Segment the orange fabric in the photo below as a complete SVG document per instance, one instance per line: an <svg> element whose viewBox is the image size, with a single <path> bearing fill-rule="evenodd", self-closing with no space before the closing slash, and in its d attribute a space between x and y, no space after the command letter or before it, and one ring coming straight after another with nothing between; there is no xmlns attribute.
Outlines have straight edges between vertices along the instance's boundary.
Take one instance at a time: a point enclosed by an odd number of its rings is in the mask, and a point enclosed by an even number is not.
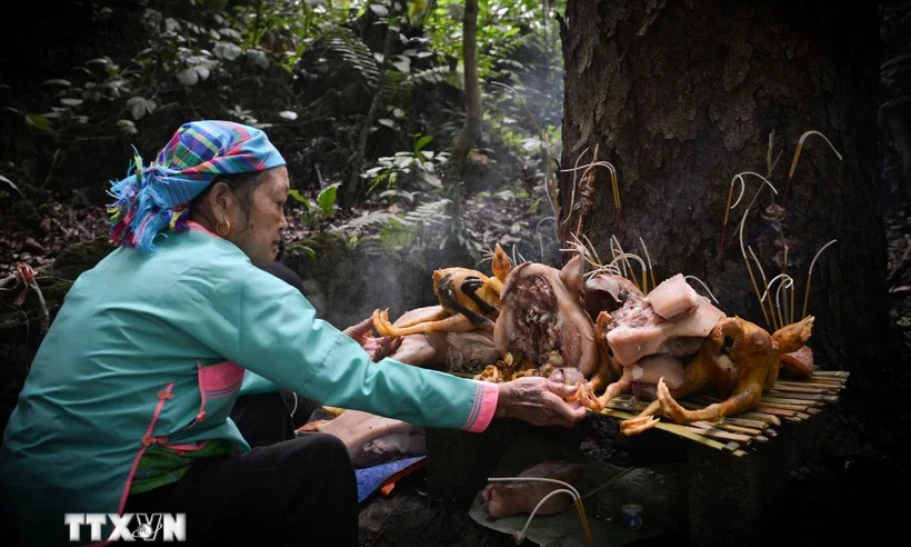
<svg viewBox="0 0 911 547"><path fill-rule="evenodd" d="M390 477L381 485L379 489L383 494L388 496L392 491L398 481L424 467L426 463L426 458L398 472Z"/></svg>

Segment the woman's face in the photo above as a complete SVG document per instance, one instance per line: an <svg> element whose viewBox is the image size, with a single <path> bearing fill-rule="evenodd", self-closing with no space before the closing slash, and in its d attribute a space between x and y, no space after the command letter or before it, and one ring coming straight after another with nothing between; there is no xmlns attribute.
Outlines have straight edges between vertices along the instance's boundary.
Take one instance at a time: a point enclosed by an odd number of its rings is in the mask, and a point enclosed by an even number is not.
<svg viewBox="0 0 911 547"><path fill-rule="evenodd" d="M229 212L231 228L226 238L234 243L249 256L254 265L263 266L273 261L278 253L281 239L281 233L288 225L284 212L284 206L287 202L290 187L288 173L284 166L270 170L264 174L264 179L256 188L251 196L248 211L244 211L240 204L235 201Z"/></svg>

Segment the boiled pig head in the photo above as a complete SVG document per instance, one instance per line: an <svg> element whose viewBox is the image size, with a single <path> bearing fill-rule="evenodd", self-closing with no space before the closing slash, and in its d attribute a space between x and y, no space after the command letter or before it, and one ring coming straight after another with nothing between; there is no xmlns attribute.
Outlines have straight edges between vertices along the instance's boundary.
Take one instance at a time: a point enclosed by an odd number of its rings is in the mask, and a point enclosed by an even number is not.
<svg viewBox="0 0 911 547"><path fill-rule="evenodd" d="M549 363L559 367L571 367L579 369L588 379L598 366L598 347L595 341L593 323L583 306L582 298L584 266L582 255L577 255L560 270L543 264L529 262L521 264L512 271L507 279L501 297L502 307L494 329L494 344L500 355L511 353L514 358L527 360L539 368ZM555 355L560 356L555 363Z"/></svg>

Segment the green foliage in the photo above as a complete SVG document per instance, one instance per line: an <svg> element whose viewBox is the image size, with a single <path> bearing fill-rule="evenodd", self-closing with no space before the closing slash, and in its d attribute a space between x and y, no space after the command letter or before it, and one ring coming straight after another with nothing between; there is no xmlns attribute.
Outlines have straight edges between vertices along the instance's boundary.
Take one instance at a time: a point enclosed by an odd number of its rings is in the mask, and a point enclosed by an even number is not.
<svg viewBox="0 0 911 547"><path fill-rule="evenodd" d="M505 59L531 34L544 31L547 27L550 16L542 13L542 2L538 0L491 1L479 3L478 25L479 63L479 75L482 80L496 75L498 61ZM435 2L415 2L416 6L425 5L434 7L429 11L416 7L414 21L423 23L431 42L433 49L446 59L461 60L462 42L461 26L455 27L453 22L460 22L463 16L464 0L439 0Z"/></svg>
<svg viewBox="0 0 911 547"><path fill-rule="evenodd" d="M136 0L128 5L102 0L83 2L106 24L130 24L130 41L78 62L69 71L46 74L39 93L17 92L5 110L21 126L16 138L29 141L0 150L0 159L31 169L29 180L55 181L53 175L74 180L73 186L103 187L108 180L123 175L131 144L150 160L182 121L204 118L229 119L270 130L270 135L289 161L294 199L303 206L301 221L306 232L349 229L355 241L363 241L368 228L389 248L429 241L430 233L440 234L447 194L441 192L441 179L453 141L464 122L461 25L463 2L458 0L271 0ZM562 3L521 0L497 0L480 4L478 42L482 87L483 133L477 157L515 187L519 173L537 184L546 177L546 159L559 139L562 88L561 63L552 12L562 10ZM369 200L394 202L398 208L366 219L340 207L337 198L345 189L372 97L381 91L382 101L369 123L369 137L358 179ZM19 200L20 178L7 171L0 180L4 202ZM384 58L384 39L388 26L397 31L388 60ZM519 192L533 209L541 196ZM478 246L461 233L452 235L469 246ZM421 216L436 206L432 223Z"/></svg>
<svg viewBox="0 0 911 547"><path fill-rule="evenodd" d="M434 139L429 135L415 135L413 150L398 152L390 157L382 157L377 159L377 165L364 171L361 176L369 181L368 188L368 193L375 191L380 185L385 183L385 190L402 188L432 189L442 189L442 184L438 175L440 168L446 164L449 156L448 152L436 152L423 149Z"/></svg>
<svg viewBox="0 0 911 547"><path fill-rule="evenodd" d="M422 203L412 210L399 214L381 210L368 213L350 220L338 226L336 230L342 233L351 234L360 242L378 245L385 250L395 252L403 250L426 239L436 231L441 229L448 218L445 211L451 201L444 198Z"/></svg>
<svg viewBox="0 0 911 547"><path fill-rule="evenodd" d="M6 184L21 195L21 190L8 178L2 175L0 175L0 182L2 182ZM6 195L6 192L3 192L4 196Z"/></svg>
<svg viewBox="0 0 911 547"><path fill-rule="evenodd" d="M289 193L297 202L303 205L303 213L301 219L303 225L321 232L325 230L332 219L338 208L336 203L338 187L340 183L333 183L323 189L318 193L315 204L304 196L299 190L291 189Z"/></svg>
<svg viewBox="0 0 911 547"><path fill-rule="evenodd" d="M146 6L143 21L147 37L147 46L133 55L120 57L106 56L88 60L67 78L51 78L43 83L48 93L58 101L45 112L28 112L24 114L27 125L62 139L77 135L84 138L88 134L133 136L140 132L142 122L168 110L183 110L181 103L187 103L184 118L207 116L232 118L260 127L270 127L271 123L260 120L241 104L241 93L231 85L244 80L264 77L273 65L286 72L292 69L307 42L314 20L314 12L307 2L281 2L259 3L257 9L242 4L230 11L220 6L224 3L189 0L189 5L202 9L190 11L184 17L173 9L173 2L140 2ZM281 30L301 38L275 49L276 34ZM273 104L283 102L279 92L273 96Z"/></svg>

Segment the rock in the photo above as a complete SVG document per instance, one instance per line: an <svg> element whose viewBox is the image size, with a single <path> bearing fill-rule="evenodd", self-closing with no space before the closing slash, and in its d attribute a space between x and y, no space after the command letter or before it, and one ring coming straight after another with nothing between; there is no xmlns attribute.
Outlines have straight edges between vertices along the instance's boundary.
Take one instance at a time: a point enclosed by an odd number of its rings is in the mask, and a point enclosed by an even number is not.
<svg viewBox="0 0 911 547"><path fill-rule="evenodd" d="M52 267L56 273L65 276L73 281L83 272L92 268L115 248L108 237L104 236L90 240L84 241L66 248L57 257Z"/></svg>

